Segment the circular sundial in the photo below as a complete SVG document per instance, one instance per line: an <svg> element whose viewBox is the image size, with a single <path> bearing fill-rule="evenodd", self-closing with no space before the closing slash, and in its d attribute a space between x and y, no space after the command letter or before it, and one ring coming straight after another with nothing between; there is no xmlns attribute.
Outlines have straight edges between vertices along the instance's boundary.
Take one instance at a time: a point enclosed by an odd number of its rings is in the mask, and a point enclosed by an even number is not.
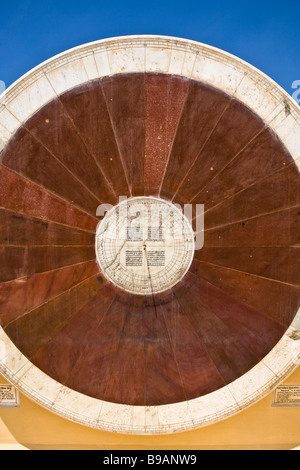
<svg viewBox="0 0 300 470"><path fill-rule="evenodd" d="M157 36L132 36L98 41L65 52L38 66L12 85L0 98L0 372L20 390L41 405L67 419L105 431L141 434L157 434L186 431L217 422L250 406L275 388L300 362L300 312L299 230L300 204L300 106L272 80L242 60L210 46L182 39Z"/></svg>
<svg viewBox="0 0 300 470"><path fill-rule="evenodd" d="M191 225L180 210L175 206L161 199L150 197L137 197L121 202L108 213L99 225L96 234L96 250L98 262L103 273L114 283L121 288L129 292L142 295L151 295L168 290L181 280L188 271L194 255L194 235Z"/></svg>

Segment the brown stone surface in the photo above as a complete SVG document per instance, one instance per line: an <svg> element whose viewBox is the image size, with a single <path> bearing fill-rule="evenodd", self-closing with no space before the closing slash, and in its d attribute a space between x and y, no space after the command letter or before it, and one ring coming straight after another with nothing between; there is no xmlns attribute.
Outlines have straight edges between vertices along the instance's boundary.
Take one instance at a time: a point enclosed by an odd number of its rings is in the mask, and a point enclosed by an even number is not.
<svg viewBox="0 0 300 470"><path fill-rule="evenodd" d="M58 295L68 290L84 280L97 274L98 270L97 262L93 261L86 262L39 274L35 274L30 277L18 279L0 284L0 325L6 325L20 316L25 314L54 298Z"/></svg>
<svg viewBox="0 0 300 470"><path fill-rule="evenodd" d="M98 168L97 171L99 178L105 179L104 187L109 187L113 197L121 194L129 196L130 192L123 164L122 158L114 132L114 128L112 124L106 101L101 87L97 81L93 81L77 89L75 94L73 90L64 94L60 99L65 111L71 120L79 136L85 147L94 159ZM105 194L105 202L110 202ZM99 174L100 169L101 175Z"/></svg>
<svg viewBox="0 0 300 470"><path fill-rule="evenodd" d="M130 190L131 196L137 196L143 194L144 188L144 163L145 141L145 88L144 75L135 73L134 77L129 74L127 75L117 75L113 80L109 78L104 78L101 85L106 102L115 136L125 171Z"/></svg>
<svg viewBox="0 0 300 470"><path fill-rule="evenodd" d="M145 185L145 195L157 196L159 194L162 181L165 173L173 143L184 104L188 94L189 84L188 80L181 80L171 75L167 76L154 74L147 74L145 78L145 120L146 124L145 131L145 173L144 177Z"/></svg>
<svg viewBox="0 0 300 470"><path fill-rule="evenodd" d="M90 246L95 244L95 235L92 233L58 224L52 222L30 217L10 211L4 209L0 209L0 245L31 246L47 246L51 245L56 246Z"/></svg>
<svg viewBox="0 0 300 470"><path fill-rule="evenodd" d="M113 402L147 406L179 402L208 394L235 380L261 361L280 339L291 323L300 305L299 270L300 210L299 171L283 144L257 115L230 96L202 83L171 75L138 73L106 77L75 88L49 103L23 124L0 154L0 324L15 344L36 366L59 382L86 395ZM95 258L96 209L102 203L117 204L119 196L138 196L159 195L176 203L189 202L205 205L204 248L196 252L189 272L175 287L161 294L143 297L129 294L112 285L100 274Z"/></svg>
<svg viewBox="0 0 300 470"><path fill-rule="evenodd" d="M230 104L231 100L229 96L208 86L202 85L196 82L190 82L189 91L178 125L176 133L160 193L164 197L172 199L178 188L201 152L206 143L212 134L223 114Z"/></svg>
<svg viewBox="0 0 300 470"><path fill-rule="evenodd" d="M100 276L94 277L84 281L76 286L26 314L5 326L4 329L7 333L23 352L29 358L69 323L78 310L85 306L96 294L104 283Z"/></svg>
<svg viewBox="0 0 300 470"><path fill-rule="evenodd" d="M258 276L226 267L212 265L207 263L198 263L196 261L191 270L196 273L204 279L228 293L243 303L254 308L271 319L287 328L291 323L299 308L300 296L300 289L294 286Z"/></svg>
<svg viewBox="0 0 300 470"><path fill-rule="evenodd" d="M53 270L69 265L77 264L85 261L89 261L95 259L95 250L93 246L69 247L61 246L0 246L0 255L2 262L0 266L0 283L31 276L35 274Z"/></svg>
<svg viewBox="0 0 300 470"><path fill-rule="evenodd" d="M1 207L12 211L18 214L23 214L41 219L41 220L58 222L68 226L75 227L88 231L95 232L98 221L95 216L91 216L80 210L73 205L54 195L38 185L0 165L0 179L1 183L0 200Z"/></svg>
<svg viewBox="0 0 300 470"><path fill-rule="evenodd" d="M23 127L18 130L9 143L2 152L1 158L2 164L58 196L72 203L93 216L95 213L95 209L100 204L100 200L83 184L73 175L72 171L65 166L61 161L54 156Z"/></svg>
<svg viewBox="0 0 300 470"><path fill-rule="evenodd" d="M232 162L253 139L258 138L264 127L264 123L258 116L251 112L245 113L244 107L239 101L232 99L201 149L196 161L191 165L189 171L186 176L180 187L180 194L189 202L200 192L202 188L206 188L211 180L214 185L214 180L220 171ZM205 200L200 198L203 204Z"/></svg>
<svg viewBox="0 0 300 470"><path fill-rule="evenodd" d="M251 186L264 178L269 177L278 170L282 169L291 162L291 158L287 151L279 139L275 137L272 131L267 128L255 138L244 148L242 152L227 165L207 184L201 190L195 197L189 200L193 202L199 201L206 206L206 210L230 197ZM289 169L291 173L296 172L298 176L298 171L293 164ZM285 185L290 177L290 176L284 175ZM294 188L291 186L288 192L293 193ZM273 186L274 188L277 180L273 180ZM263 204L263 196L260 200L260 204Z"/></svg>

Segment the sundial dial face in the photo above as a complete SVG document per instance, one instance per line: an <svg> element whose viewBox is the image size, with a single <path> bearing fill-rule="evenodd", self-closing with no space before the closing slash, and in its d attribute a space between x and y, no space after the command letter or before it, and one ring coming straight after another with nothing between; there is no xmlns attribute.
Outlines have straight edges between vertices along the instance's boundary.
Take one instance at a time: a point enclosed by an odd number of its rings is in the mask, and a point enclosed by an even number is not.
<svg viewBox="0 0 300 470"><path fill-rule="evenodd" d="M115 207L106 215L99 225L96 235L96 254L101 269L108 278L119 287L129 292L142 295L152 295L169 289L184 277L192 261L194 253L194 236L192 228L189 222L182 212L174 205L161 199L150 197L138 197L126 200Z"/></svg>
<svg viewBox="0 0 300 470"><path fill-rule="evenodd" d="M0 99L0 371L8 381L47 409L75 422L106 431L135 434L159 434L186 431L217 422L249 407L276 387L300 362L299 220L300 208L300 117L299 106L269 78L240 59L209 46L184 39L156 36L134 36L97 41L65 52L38 66L6 90ZM203 207L204 228L198 232L197 207ZM193 206L193 224L184 207ZM108 209L99 218L97 211L102 204Z"/></svg>

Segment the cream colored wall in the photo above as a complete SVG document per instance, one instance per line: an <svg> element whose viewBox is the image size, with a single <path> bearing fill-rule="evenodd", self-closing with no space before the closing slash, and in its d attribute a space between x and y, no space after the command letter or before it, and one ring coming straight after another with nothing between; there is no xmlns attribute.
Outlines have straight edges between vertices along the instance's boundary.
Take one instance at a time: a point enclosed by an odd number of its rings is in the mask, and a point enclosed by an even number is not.
<svg viewBox="0 0 300 470"><path fill-rule="evenodd" d="M286 408L276 408L271 406L273 398L271 394L251 407L226 420L210 426L193 431L178 434L159 436L134 436L114 434L88 428L63 419L42 408L20 393L20 408L0 408L0 450L11 449L97 449L101 450L150 449L174 449L178 450L189 449L294 449L300 445L300 407ZM296 385L300 384L300 366L284 383ZM8 382L0 375L0 384Z"/></svg>

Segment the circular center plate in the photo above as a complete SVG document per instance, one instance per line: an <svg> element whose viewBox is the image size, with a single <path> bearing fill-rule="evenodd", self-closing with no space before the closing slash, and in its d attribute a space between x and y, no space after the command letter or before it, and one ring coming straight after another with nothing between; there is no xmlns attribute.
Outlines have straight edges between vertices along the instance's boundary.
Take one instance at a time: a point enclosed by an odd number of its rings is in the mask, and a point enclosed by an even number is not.
<svg viewBox="0 0 300 470"><path fill-rule="evenodd" d="M192 228L188 220L177 206L161 199L150 197L136 197L128 200L126 198L108 212L97 228L96 241L96 252L98 262L104 274L116 285L129 292L142 295L149 295L165 291L173 286L184 277L190 266L194 253L194 236Z"/></svg>

